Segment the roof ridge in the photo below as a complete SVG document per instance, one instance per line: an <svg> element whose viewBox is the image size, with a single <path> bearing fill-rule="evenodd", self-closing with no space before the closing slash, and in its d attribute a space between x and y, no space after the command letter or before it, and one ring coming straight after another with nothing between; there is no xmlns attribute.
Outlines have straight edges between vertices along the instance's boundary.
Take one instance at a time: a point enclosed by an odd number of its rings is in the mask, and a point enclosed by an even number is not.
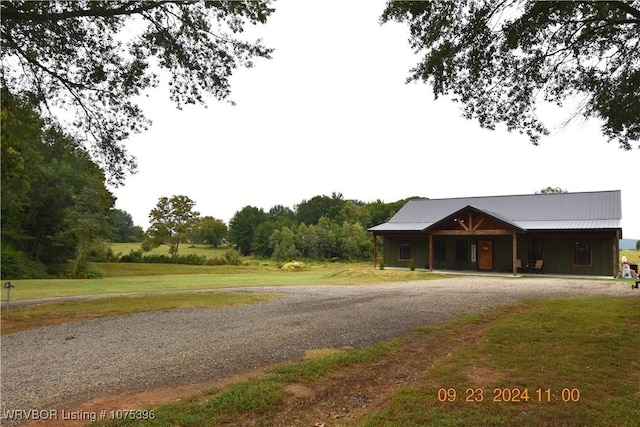
<svg viewBox="0 0 640 427"><path fill-rule="evenodd" d="M621 192L621 190L594 190L592 191L580 191L560 193L533 193L511 194L494 195L480 196L466 196L452 197L430 198L410 199L406 202L421 201L454 200L469 199L486 199L493 198L516 197L546 196L567 195L591 194L600 193L606 193Z"/></svg>

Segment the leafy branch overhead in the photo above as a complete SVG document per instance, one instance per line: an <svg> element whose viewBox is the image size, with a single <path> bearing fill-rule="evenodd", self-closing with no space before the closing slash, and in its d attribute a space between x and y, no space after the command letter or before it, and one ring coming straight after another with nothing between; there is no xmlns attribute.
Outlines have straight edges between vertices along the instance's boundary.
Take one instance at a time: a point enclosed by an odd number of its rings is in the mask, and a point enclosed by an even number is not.
<svg viewBox="0 0 640 427"><path fill-rule="evenodd" d="M499 124L505 124L508 130L527 134L535 145L550 131L536 114L536 105L546 101L563 107L569 103L577 105L569 114L569 120L579 115L601 120L601 133L624 149L631 149L640 136L640 1L535 1L523 0L483 1L438 0L417 2L399 1L389 2L381 18L382 23L394 20L408 23L410 30L410 43L415 52L423 55L408 80L430 82L435 97L449 94L462 105L463 116L468 119L477 119L483 128L493 129Z"/></svg>
<svg viewBox="0 0 640 427"><path fill-rule="evenodd" d="M131 134L145 130L150 123L134 100L145 90L158 85L158 76L152 69L159 67L169 72L171 98L179 108L186 104L203 103L206 93L219 100L228 100L230 95L230 76L237 67L252 67L252 60L257 57L269 58L272 50L263 46L260 41L249 42L239 37L245 25L264 23L272 12L268 0L252 1L110 1L4 1L0 3L1 27L0 79L3 87L14 93L26 93L40 105L43 114L59 123L66 114L72 115L78 138L88 142L96 159L106 168L112 182L121 184L127 171L136 171L135 159L126 152L122 142Z"/></svg>

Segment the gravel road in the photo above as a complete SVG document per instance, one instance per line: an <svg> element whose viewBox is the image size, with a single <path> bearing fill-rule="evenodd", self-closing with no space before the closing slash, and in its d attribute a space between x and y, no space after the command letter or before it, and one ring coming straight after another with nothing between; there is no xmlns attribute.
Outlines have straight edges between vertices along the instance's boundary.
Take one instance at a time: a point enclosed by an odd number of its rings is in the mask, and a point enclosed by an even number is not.
<svg viewBox="0 0 640 427"><path fill-rule="evenodd" d="M234 289L229 292L278 293L282 298L250 305L213 309L186 309L138 314L120 318L90 320L76 323L45 327L1 337L1 398L2 414L9 409L43 409L66 408L99 396L158 387L208 381L248 371L269 364L300 359L305 350L320 348L360 347L406 334L416 327L443 322L464 314L481 312L528 297L598 295L640 297L640 292L613 280L596 280L462 276L449 279L362 286L323 286L269 287Z"/></svg>

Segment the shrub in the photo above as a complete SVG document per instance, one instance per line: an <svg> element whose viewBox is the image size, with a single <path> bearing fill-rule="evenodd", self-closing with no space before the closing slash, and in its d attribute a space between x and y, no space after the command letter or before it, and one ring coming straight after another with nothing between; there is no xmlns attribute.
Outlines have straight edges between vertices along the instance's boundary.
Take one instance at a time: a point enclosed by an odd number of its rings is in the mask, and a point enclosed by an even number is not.
<svg viewBox="0 0 640 427"><path fill-rule="evenodd" d="M292 261L294 262L288 262L283 265L282 268L284 271L288 271L292 272L297 271L301 271L306 270L306 267L304 263L296 261Z"/></svg>
<svg viewBox="0 0 640 427"><path fill-rule="evenodd" d="M68 260L65 265L65 271L64 276L75 279L89 279L102 278L105 274L105 272L93 264L89 262L85 261L76 262L75 260Z"/></svg>
<svg viewBox="0 0 640 427"><path fill-rule="evenodd" d="M142 259L143 255L143 251L142 249L136 250L131 249L128 255L124 255L120 257L119 262L128 263L134 263L143 262Z"/></svg>
<svg viewBox="0 0 640 427"><path fill-rule="evenodd" d="M242 265L242 257L239 251L233 249L229 249L231 250L226 251L223 256L223 260L225 261L226 265L230 265L237 266Z"/></svg>
<svg viewBox="0 0 640 427"><path fill-rule="evenodd" d="M25 254L7 245L3 245L0 255L1 277L5 279L29 279L44 278L48 277L47 269L42 263L29 259Z"/></svg>
<svg viewBox="0 0 640 427"><path fill-rule="evenodd" d="M380 261L379 265L379 269L382 270L386 269L385 268L385 265L383 261Z"/></svg>

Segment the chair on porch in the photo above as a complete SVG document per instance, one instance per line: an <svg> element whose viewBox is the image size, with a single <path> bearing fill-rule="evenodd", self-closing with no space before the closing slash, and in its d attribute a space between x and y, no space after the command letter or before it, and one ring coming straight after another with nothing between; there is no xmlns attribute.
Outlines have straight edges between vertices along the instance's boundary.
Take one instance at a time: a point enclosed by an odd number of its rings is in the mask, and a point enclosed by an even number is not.
<svg viewBox="0 0 640 427"><path fill-rule="evenodd" d="M521 259L516 259L516 272L521 273L523 272L522 262Z"/></svg>
<svg viewBox="0 0 640 427"><path fill-rule="evenodd" d="M545 274L544 273L543 268L543 260L537 260L534 267L532 269L536 274L541 273Z"/></svg>

